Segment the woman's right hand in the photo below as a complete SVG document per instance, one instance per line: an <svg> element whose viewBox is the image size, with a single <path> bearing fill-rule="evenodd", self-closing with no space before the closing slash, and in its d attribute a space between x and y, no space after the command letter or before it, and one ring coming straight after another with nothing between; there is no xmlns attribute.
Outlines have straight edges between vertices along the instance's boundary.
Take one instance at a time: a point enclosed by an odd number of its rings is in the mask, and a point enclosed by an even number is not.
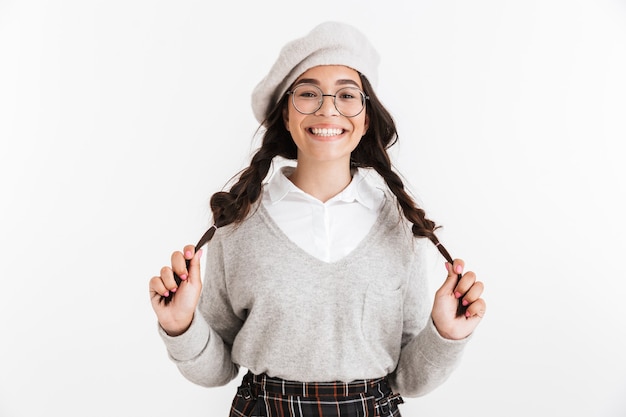
<svg viewBox="0 0 626 417"><path fill-rule="evenodd" d="M177 336L185 332L191 324L200 296L202 288L202 283L200 269L200 258L203 250L196 252L194 245L186 245L182 252L178 251L174 252L171 257L171 266L164 266L160 272L160 276L154 276L149 283L149 289L152 307L156 314L159 324L168 335ZM174 293L169 304L165 303L163 297L167 297L170 293ZM181 283L177 286L174 277L174 272L182 279ZM187 269L186 260L191 260Z"/></svg>

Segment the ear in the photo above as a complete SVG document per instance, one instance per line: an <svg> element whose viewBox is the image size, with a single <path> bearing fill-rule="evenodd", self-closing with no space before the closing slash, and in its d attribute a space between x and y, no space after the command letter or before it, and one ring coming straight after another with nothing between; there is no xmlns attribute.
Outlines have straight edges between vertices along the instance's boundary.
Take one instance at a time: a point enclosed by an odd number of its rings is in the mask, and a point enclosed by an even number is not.
<svg viewBox="0 0 626 417"><path fill-rule="evenodd" d="M289 113L288 106L284 106L282 112L282 116L285 127L288 132L289 130Z"/></svg>

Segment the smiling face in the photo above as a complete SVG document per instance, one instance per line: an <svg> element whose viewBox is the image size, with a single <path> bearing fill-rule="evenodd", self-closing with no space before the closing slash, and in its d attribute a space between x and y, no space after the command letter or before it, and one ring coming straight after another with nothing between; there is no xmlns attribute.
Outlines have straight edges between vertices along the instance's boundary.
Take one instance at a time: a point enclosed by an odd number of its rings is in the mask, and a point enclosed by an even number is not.
<svg viewBox="0 0 626 417"><path fill-rule="evenodd" d="M311 114L302 114L295 108L291 99L283 114L285 125L298 149L298 163L323 162L335 161L349 167L350 154L358 145L368 126L368 118L364 109L358 116L350 117L343 116L336 108L333 101L333 97L324 97L322 105L317 111ZM312 84L320 88L324 95L333 95L340 89L346 87L356 87L363 90L358 72L348 67L335 65L313 67L302 74L294 83L292 89L303 83Z"/></svg>

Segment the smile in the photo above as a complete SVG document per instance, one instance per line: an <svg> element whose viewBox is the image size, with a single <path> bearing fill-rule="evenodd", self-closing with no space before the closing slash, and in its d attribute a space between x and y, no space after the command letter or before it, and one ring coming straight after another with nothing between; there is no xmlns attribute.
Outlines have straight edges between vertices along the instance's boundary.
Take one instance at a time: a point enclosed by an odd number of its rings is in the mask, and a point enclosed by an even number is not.
<svg viewBox="0 0 626 417"><path fill-rule="evenodd" d="M311 128L310 131L313 134L317 136L321 136L326 137L336 136L340 135L344 133L344 129L334 128Z"/></svg>

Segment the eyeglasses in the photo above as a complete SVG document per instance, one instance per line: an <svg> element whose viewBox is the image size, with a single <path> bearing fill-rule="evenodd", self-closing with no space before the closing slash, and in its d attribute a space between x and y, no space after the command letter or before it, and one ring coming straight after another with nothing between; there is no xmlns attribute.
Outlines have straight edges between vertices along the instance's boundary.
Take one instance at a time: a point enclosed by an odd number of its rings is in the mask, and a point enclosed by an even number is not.
<svg viewBox="0 0 626 417"><path fill-rule="evenodd" d="M323 91L316 85L304 83L299 85L285 93L291 96L293 104L296 110L302 114L312 114L318 111L322 107L323 103L324 97L333 97L333 102L335 107L340 114L346 117L354 117L360 114L365 107L366 100L370 99L359 88L353 87L345 87L340 89L334 94L323 94Z"/></svg>

